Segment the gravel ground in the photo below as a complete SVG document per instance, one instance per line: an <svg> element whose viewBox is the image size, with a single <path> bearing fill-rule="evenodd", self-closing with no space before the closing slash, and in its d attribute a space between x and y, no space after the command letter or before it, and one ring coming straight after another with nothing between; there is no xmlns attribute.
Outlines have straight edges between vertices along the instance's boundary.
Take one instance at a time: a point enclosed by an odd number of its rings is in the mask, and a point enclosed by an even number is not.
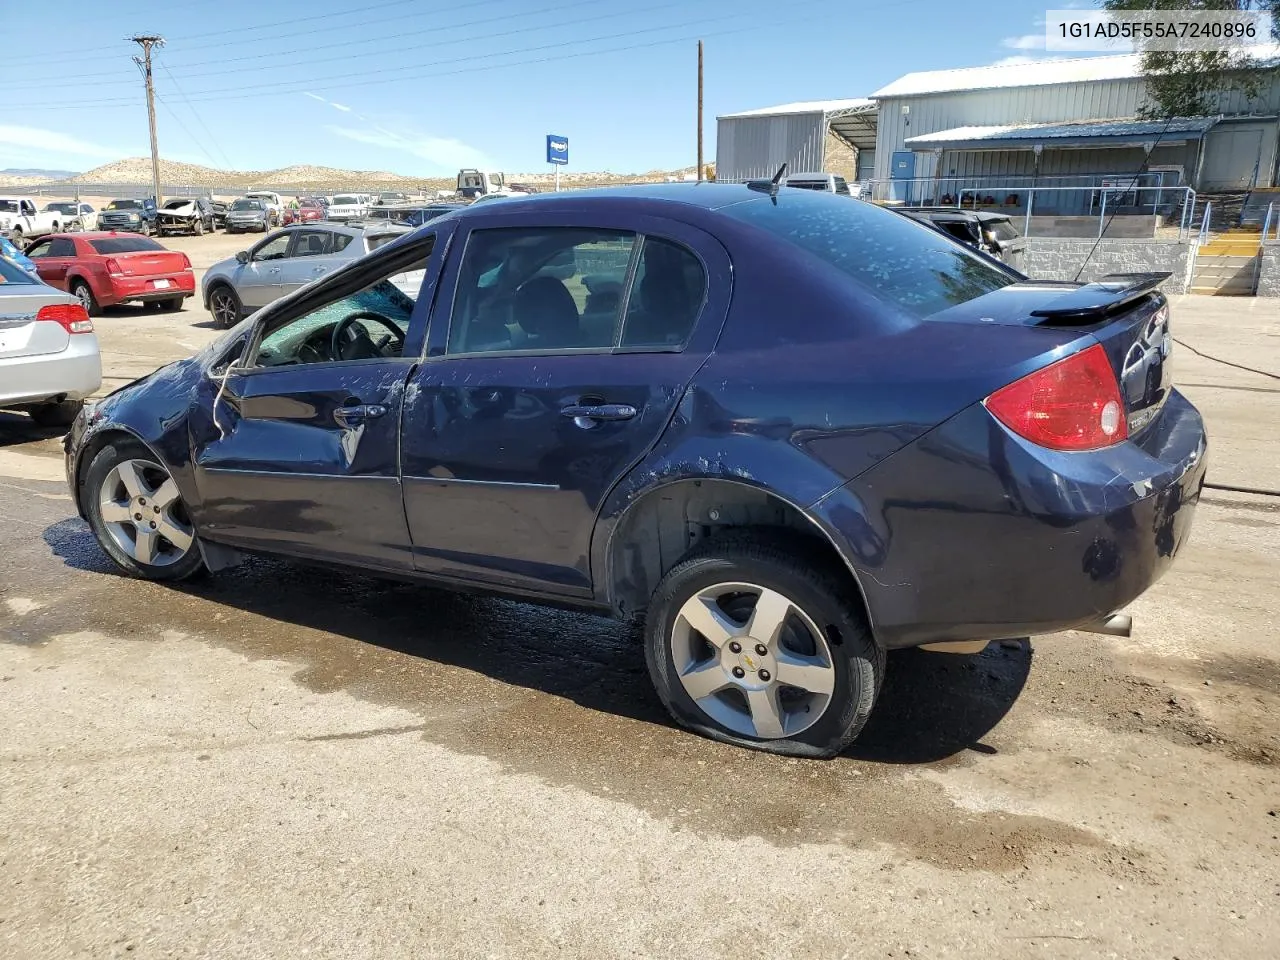
<svg viewBox="0 0 1280 960"><path fill-rule="evenodd" d="M603 620L261 560L176 589L117 577L65 497L56 437L0 413L0 935L2 957L589 957L1242 958L1280 955L1280 738L1275 584L1280 580L1280 499L1207 490L1190 543L1171 573L1130 609L1137 625L1130 640L1071 633L994 646L978 657L898 653L871 726L847 756L825 763L779 759L721 746L672 729L649 688L641 653L623 628ZM1211 482L1280 488L1277 382L1198 358L1185 348L1176 353L1180 383L1205 412L1211 433ZM1175 303L1175 333L1190 345L1228 359L1280 372L1280 313L1271 301L1186 298ZM98 322L111 386L194 349L214 334L195 306L174 316L113 309ZM221 235L173 241L203 267L244 244Z"/></svg>

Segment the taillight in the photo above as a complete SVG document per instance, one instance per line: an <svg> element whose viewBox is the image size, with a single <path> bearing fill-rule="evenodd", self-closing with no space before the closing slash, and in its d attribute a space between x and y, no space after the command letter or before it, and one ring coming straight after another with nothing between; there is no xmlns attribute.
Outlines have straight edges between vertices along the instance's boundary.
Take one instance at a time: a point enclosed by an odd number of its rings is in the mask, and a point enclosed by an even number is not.
<svg viewBox="0 0 1280 960"><path fill-rule="evenodd" d="M188 257L185 253L181 254L184 267L184 269L191 269L191 262Z"/></svg>
<svg viewBox="0 0 1280 960"><path fill-rule="evenodd" d="M1124 441L1128 435L1124 404L1116 376L1103 347L1097 344L1037 371L995 392L984 401L986 408L1004 425L1029 441L1051 449L1075 451L1103 448Z"/></svg>
<svg viewBox="0 0 1280 960"><path fill-rule="evenodd" d="M108 258L105 262L105 268L110 276L121 276L123 273L117 261L112 258Z"/></svg>
<svg viewBox="0 0 1280 960"><path fill-rule="evenodd" d="M84 307L79 304L55 304L42 307L37 311L36 322L45 321L58 323L70 334L92 333L94 328L92 323Z"/></svg>

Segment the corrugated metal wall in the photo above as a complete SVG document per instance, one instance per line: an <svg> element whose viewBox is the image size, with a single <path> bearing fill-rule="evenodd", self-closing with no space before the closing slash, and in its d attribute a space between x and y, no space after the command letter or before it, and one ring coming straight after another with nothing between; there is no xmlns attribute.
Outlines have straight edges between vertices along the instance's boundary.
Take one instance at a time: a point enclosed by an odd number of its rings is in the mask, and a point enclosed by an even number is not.
<svg viewBox="0 0 1280 960"><path fill-rule="evenodd" d="M784 161L792 173L823 170L823 153L826 130L824 114L818 113L757 117L721 118L717 122L716 180L730 181L772 177Z"/></svg>
<svg viewBox="0 0 1280 960"><path fill-rule="evenodd" d="M905 138L959 127L1135 117L1144 101L1144 82L1138 78L1122 80L950 93L904 98L887 98L880 101L875 179L888 179L893 151L905 149ZM941 171L936 171L934 154L925 151L917 155L915 176L999 176L1031 173L1033 158L1030 151L944 152ZM1141 150L1045 150L1041 166L1041 174L1101 173L1135 169L1142 159ZM1224 92L1219 98L1218 110L1226 115L1274 116L1280 112L1280 76L1272 76L1257 97L1249 98L1239 91ZM1157 150L1153 163L1183 164L1188 182L1195 175L1195 146ZM1259 184L1272 183L1275 170L1259 170ZM1275 156L1275 151L1264 152L1264 156Z"/></svg>

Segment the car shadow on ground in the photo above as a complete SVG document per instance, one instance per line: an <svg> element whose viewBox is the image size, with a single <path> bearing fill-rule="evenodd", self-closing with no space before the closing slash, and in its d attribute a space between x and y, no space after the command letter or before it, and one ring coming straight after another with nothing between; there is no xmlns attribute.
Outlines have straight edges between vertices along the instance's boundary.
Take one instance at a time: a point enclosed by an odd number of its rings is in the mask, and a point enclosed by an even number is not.
<svg viewBox="0 0 1280 960"><path fill-rule="evenodd" d="M44 427L37 425L27 414L6 410L0 412L0 447L14 446L59 438L68 432L66 427Z"/></svg>
<svg viewBox="0 0 1280 960"><path fill-rule="evenodd" d="M250 655L325 662L325 668L357 681L370 667L357 659L338 669L333 662L344 657L338 646L320 650L311 631L325 632L434 663L464 669L509 684L567 699L589 709L661 726L674 725L651 688L638 627L587 614L367 577L361 574L267 558L250 558L244 565L168 587L184 597L232 609L215 619L202 604L142 604L156 623L135 625L138 632L184 629L191 618L193 632L227 640ZM981 742L1011 708L1027 680L1032 660L1029 642L993 644L979 657L907 651L891 654L881 697L862 736L845 755L876 764L916 764L938 761L967 750L995 752ZM46 528L43 539L68 566L96 573L116 573L82 520L70 519Z"/></svg>

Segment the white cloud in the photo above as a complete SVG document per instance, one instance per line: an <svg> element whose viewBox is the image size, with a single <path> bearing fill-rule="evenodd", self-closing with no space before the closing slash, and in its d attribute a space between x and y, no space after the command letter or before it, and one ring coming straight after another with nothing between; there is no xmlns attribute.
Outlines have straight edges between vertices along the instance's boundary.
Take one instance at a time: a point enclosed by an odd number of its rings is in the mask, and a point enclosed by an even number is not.
<svg viewBox="0 0 1280 960"><path fill-rule="evenodd" d="M1052 62L1069 58L1058 56L1045 56L1013 55L995 61L991 66L1004 66L1034 63L1039 63Z"/></svg>
<svg viewBox="0 0 1280 960"><path fill-rule="evenodd" d="M1046 46L1046 38L1044 33L1006 37L1001 42L1001 46L1008 49L1021 50L1043 50Z"/></svg>
<svg viewBox="0 0 1280 960"><path fill-rule="evenodd" d="M0 150L28 155L43 154L84 157L115 158L121 156L125 151L79 139L60 132L31 127L0 124Z"/></svg>
<svg viewBox="0 0 1280 960"><path fill-rule="evenodd" d="M303 95L319 102L324 103L328 103L328 101L323 97L309 91L304 91Z"/></svg>
<svg viewBox="0 0 1280 960"><path fill-rule="evenodd" d="M353 109L351 107L335 102L330 101L329 105L338 110L344 112L350 113Z"/></svg>
<svg viewBox="0 0 1280 960"><path fill-rule="evenodd" d="M481 151L453 138L432 137L410 132L399 133L374 123L369 129L328 125L324 128L333 135L386 150L409 154L425 160L438 170L453 172L462 167L492 167L490 159Z"/></svg>
<svg viewBox="0 0 1280 960"><path fill-rule="evenodd" d="M309 91L304 91L303 95L345 113L352 113L352 108L343 104L335 102Z"/></svg>

